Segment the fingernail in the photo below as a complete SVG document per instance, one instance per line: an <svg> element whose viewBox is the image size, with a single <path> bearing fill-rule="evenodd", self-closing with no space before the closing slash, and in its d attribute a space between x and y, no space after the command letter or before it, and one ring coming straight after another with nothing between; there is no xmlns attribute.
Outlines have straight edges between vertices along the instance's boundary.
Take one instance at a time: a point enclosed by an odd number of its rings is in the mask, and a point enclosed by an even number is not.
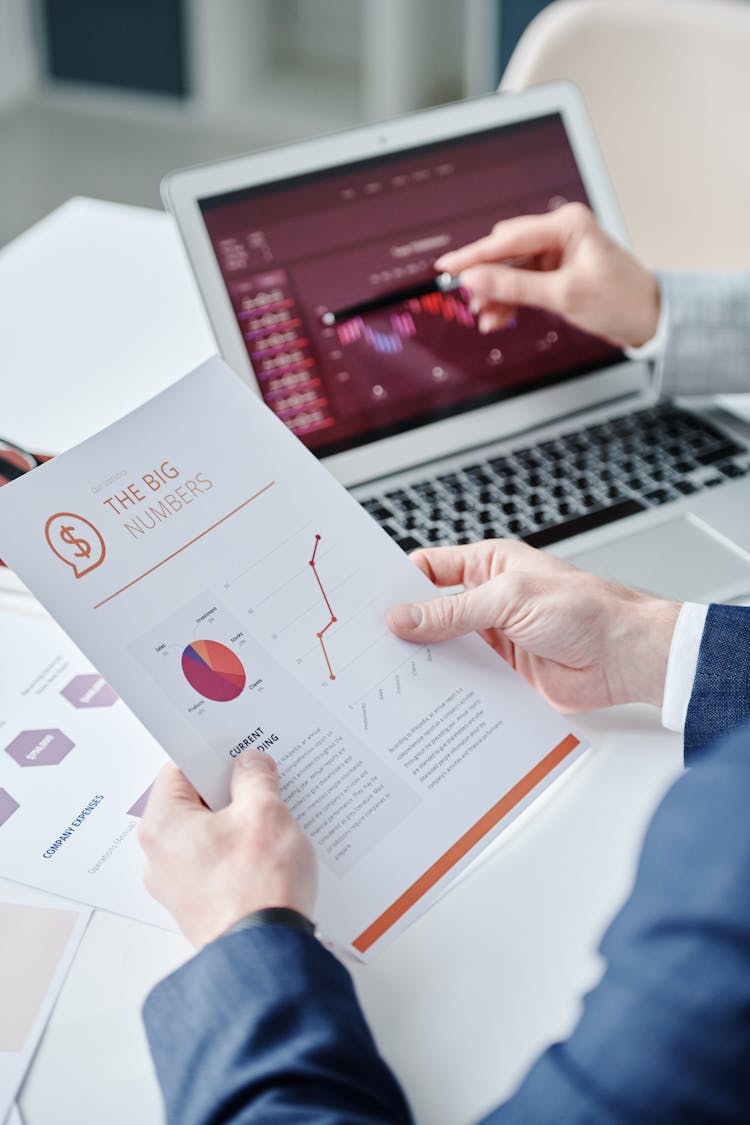
<svg viewBox="0 0 750 1125"><path fill-rule="evenodd" d="M435 268L439 270L444 268L445 262L450 259L450 254L442 255L442 256L435 260L434 264Z"/></svg>
<svg viewBox="0 0 750 1125"><path fill-rule="evenodd" d="M492 317L487 314L482 314L478 320L478 329L481 334L488 334L492 329Z"/></svg>
<svg viewBox="0 0 750 1125"><path fill-rule="evenodd" d="M390 611L390 615L391 623L397 628L406 631L413 629L421 625L423 617L423 613L421 607L415 604L403 604L393 607Z"/></svg>

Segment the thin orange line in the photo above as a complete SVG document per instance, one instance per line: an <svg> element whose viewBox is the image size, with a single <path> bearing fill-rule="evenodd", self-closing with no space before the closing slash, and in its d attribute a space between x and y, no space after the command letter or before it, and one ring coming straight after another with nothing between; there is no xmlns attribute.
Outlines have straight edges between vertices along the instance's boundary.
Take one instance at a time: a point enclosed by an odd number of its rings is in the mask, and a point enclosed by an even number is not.
<svg viewBox="0 0 750 1125"><path fill-rule="evenodd" d="M570 753L579 745L579 741L571 732L440 857L389 907L361 934L352 943L353 947L363 953L367 950L389 929L452 868L517 805Z"/></svg>
<svg viewBox="0 0 750 1125"><path fill-rule="evenodd" d="M276 481L271 481L259 491L202 532L145 572L134 579L98 603L94 605L93 609L97 609L113 599L159 568L206 535L272 487Z"/></svg>
<svg viewBox="0 0 750 1125"><path fill-rule="evenodd" d="M335 681L336 677L332 669L323 637L322 633L317 634L328 670L330 680Z"/></svg>

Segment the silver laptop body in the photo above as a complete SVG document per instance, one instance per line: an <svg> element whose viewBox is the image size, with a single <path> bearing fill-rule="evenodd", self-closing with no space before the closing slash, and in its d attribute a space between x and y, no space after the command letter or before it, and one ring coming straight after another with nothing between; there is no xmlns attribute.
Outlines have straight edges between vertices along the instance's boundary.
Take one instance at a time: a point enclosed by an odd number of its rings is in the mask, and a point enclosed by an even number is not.
<svg viewBox="0 0 750 1125"><path fill-rule="evenodd" d="M176 173L164 180L163 197L178 224L223 356L405 548L513 534L612 578L687 600L728 599L750 592L750 522L747 518L750 427L712 406L660 404L650 368L539 310L521 310L512 326L482 337L461 292L431 286L438 254L486 233L498 219L554 208L571 199L588 203L611 235L627 246L625 229L580 95L569 85L556 83L517 95L495 95L415 114L403 119Z"/></svg>

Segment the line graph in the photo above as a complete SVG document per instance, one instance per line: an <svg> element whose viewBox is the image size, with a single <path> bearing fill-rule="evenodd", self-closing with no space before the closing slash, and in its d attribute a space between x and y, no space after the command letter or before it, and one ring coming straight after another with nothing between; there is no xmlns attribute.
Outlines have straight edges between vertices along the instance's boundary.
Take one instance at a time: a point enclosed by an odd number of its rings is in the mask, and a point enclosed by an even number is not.
<svg viewBox="0 0 750 1125"><path fill-rule="evenodd" d="M316 533L312 556L309 563L314 575L324 602L330 616L328 621L321 631L316 633L328 671L330 680L334 681L336 677L332 668L324 639L324 635L337 620L330 603L316 566L316 555L321 539L321 535Z"/></svg>
<svg viewBox="0 0 750 1125"><path fill-rule="evenodd" d="M325 699L333 689L338 697L343 693L349 718L361 730L374 729L386 722L390 707L402 698L426 697L434 658L431 648L417 650L396 638L385 625L386 612L394 597L385 589L361 586L350 534L330 525L325 514L307 510L304 499L296 496L287 511L283 527L275 527L267 538L260 536L250 557L221 583L221 597L258 642L309 689ZM225 630L214 638L234 649L232 632ZM206 632L202 624L195 636L200 640ZM244 651L238 654L245 665L249 666Z"/></svg>

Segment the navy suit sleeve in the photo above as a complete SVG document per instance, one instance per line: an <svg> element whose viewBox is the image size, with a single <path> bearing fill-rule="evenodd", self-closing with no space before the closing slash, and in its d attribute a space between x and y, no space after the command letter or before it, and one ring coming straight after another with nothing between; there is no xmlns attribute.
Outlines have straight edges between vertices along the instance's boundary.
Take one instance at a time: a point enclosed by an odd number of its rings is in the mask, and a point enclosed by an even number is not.
<svg viewBox="0 0 750 1125"><path fill-rule="evenodd" d="M412 1117L398 1083L378 1053L358 1003L350 976L340 963L311 936L283 925L264 925L222 937L205 948L152 992L144 1007L144 1020L170 1123L184 1125L246 1125L303 1122L307 1125L411 1125Z"/></svg>
<svg viewBox="0 0 750 1125"><path fill-rule="evenodd" d="M582 1017L568 1041L551 1047L534 1065L514 1097L487 1117L487 1125L564 1122L579 1125L617 1125L739 1123L750 1120L750 875L750 727L745 727L705 756L702 762L678 779L658 809L646 838L632 895L605 935L601 948L608 964L600 984L586 997Z"/></svg>
<svg viewBox="0 0 750 1125"><path fill-rule="evenodd" d="M704 749L721 737L750 720L750 607L743 607L712 604L709 608L701 641L695 679L686 717L684 741L686 763L691 764Z"/></svg>

